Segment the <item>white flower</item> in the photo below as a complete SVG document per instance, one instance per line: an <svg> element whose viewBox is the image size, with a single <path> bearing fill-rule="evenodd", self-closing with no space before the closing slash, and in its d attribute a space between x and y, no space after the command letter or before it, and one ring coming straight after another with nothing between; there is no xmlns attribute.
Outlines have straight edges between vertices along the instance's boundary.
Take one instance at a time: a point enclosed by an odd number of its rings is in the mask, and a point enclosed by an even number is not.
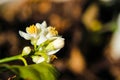
<svg viewBox="0 0 120 80"><path fill-rule="evenodd" d="M20 36L26 39L27 40L31 40L33 38L37 38L38 30L38 29L35 25L31 25L31 26L26 28L26 32L28 33L22 32L24 31L19 31Z"/></svg>
<svg viewBox="0 0 120 80"><path fill-rule="evenodd" d="M43 37L45 37L45 34L47 34L47 27L46 29L47 25L45 21L44 20L42 24L36 23L36 25L31 25L31 26L26 28L26 33L22 31L19 31L20 36L27 40L31 40L32 45L33 44L37 43L38 45L38 40L40 43L42 39L42 43L43 42L47 39ZM40 40L39 41L39 39L40 39Z"/></svg>
<svg viewBox="0 0 120 80"><path fill-rule="evenodd" d="M35 49L35 51L33 55L31 56L33 61L33 62L38 63L40 63L44 61L46 62L50 62L51 58L52 55L56 53L62 48L63 48L64 44L64 38L63 38L58 35L58 31L53 27L49 26L48 28L47 25L45 21L43 21L42 24L38 23L34 24L36 25L31 25L31 26L26 28L26 32L20 31L19 32L20 36L21 36L27 40L31 40L31 44L33 44ZM30 53L31 51L29 47L25 47L27 48L23 49L23 51L22 55L26 55Z"/></svg>
<svg viewBox="0 0 120 80"><path fill-rule="evenodd" d="M46 23L47 22L43 21L42 24L38 23L35 24L37 25L31 25L31 26L26 28L26 33L22 31L19 31L20 36L21 36L27 40L31 40L31 42L34 46L34 44L39 45L43 43L48 40L55 39L57 36L58 38L58 32L54 29L56 28L49 26L48 28Z"/></svg>
<svg viewBox="0 0 120 80"><path fill-rule="evenodd" d="M23 55L27 55L31 52L31 48L28 46L27 46L23 48L22 55L25 56Z"/></svg>

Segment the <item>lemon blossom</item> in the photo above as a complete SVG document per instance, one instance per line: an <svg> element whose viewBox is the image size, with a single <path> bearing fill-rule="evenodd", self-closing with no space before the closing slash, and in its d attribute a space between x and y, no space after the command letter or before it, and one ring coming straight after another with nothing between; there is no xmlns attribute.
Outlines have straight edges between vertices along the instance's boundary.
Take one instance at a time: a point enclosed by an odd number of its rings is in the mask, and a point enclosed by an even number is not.
<svg viewBox="0 0 120 80"><path fill-rule="evenodd" d="M22 31L19 31L20 36L27 40L31 40L31 42L32 44L36 44L40 36L41 39L42 36L41 35L45 34L46 30L45 29L47 25L45 21L43 21L42 24L36 23L36 25L31 25L31 26L26 28L26 33Z"/></svg>
<svg viewBox="0 0 120 80"><path fill-rule="evenodd" d="M46 62L48 63L54 60L54 59L58 59L57 58L54 54L58 52L60 49L64 47L64 38L62 38L62 37L58 35L58 32L54 27L50 26L47 27L47 25L45 21L44 20L41 24L39 23L34 24L36 25L31 25L28 27L26 27L26 32L20 31L19 32L20 36L27 40L30 40L32 45L34 46L31 49L29 46L25 46L23 49L21 54L8 58L1 59L0 62L1 63L15 60L19 59L19 60L23 61L23 62L25 66L29 65L27 63L26 57L28 57L32 58L32 61L37 64L42 62Z"/></svg>
<svg viewBox="0 0 120 80"><path fill-rule="evenodd" d="M31 26L26 28L26 33L22 31L19 31L20 36L27 40L31 40L31 43L34 44L39 45L44 42L48 40L48 39L52 39L58 36L58 32L56 31L54 27L49 26L48 28L47 25L45 21L44 21L40 24L41 23L36 23L36 25L31 25Z"/></svg>
<svg viewBox="0 0 120 80"><path fill-rule="evenodd" d="M52 57L51 56L56 53L62 48L63 48L64 44L64 38L62 38L62 37L58 35L58 32L54 27L50 26L47 27L47 25L45 21L44 20L41 24L39 23L34 24L36 25L31 25L31 26L26 28L26 32L20 31L19 30L20 37L21 35L24 39L29 40L31 40L31 42L35 47L34 46L35 52L33 49L34 53L33 51L34 54L30 57L32 57L33 62L38 63L40 63L44 61L46 62L50 62ZM26 50L28 49L29 52L29 48L26 48L22 50L26 53L28 53Z"/></svg>

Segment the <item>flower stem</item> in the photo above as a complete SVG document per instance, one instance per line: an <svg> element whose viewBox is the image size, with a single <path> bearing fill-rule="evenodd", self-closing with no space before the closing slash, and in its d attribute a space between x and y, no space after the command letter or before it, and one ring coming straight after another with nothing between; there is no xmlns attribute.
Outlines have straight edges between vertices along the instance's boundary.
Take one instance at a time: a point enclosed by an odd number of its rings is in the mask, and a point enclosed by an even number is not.
<svg viewBox="0 0 120 80"><path fill-rule="evenodd" d="M9 62L10 61L17 60L20 56L21 55L16 55L18 56L15 56L4 58L0 60L0 63Z"/></svg>
<svg viewBox="0 0 120 80"><path fill-rule="evenodd" d="M23 61L24 65L27 66L28 65L26 60L25 60L22 56L18 58Z"/></svg>
<svg viewBox="0 0 120 80"><path fill-rule="evenodd" d="M17 55L15 56L9 57L1 59L0 58L0 63L10 62L11 61L18 60L22 60L25 66L27 66L27 62L26 61L22 56L23 55Z"/></svg>

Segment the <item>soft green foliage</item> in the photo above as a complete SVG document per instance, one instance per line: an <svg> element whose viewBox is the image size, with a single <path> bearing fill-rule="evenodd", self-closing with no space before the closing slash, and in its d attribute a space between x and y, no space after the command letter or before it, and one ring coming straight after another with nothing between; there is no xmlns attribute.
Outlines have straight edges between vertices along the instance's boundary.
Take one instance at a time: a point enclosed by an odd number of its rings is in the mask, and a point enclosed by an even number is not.
<svg viewBox="0 0 120 80"><path fill-rule="evenodd" d="M0 70L1 68L0 73L4 72L5 69L8 69L14 73L15 73L16 77L15 76L15 80L22 80L20 79L27 80L57 80L57 78L59 74L55 68L50 64L44 62L39 64L34 64L26 66L22 66L14 65L13 66L7 65L0 65Z"/></svg>

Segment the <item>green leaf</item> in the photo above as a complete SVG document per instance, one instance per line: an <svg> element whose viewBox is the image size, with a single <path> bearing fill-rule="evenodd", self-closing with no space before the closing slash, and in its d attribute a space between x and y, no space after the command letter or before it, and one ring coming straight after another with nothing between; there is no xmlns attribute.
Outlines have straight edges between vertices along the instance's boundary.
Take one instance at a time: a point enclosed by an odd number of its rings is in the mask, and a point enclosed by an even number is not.
<svg viewBox="0 0 120 80"><path fill-rule="evenodd" d="M0 72L3 71L5 70L1 70L1 66L3 69L3 67L8 69L16 74L16 76L15 80L23 79L24 80L57 80L59 74L55 68L50 64L44 62L39 64L34 64L27 66L19 66L15 65L13 66L5 65L1 65L0 68Z"/></svg>

